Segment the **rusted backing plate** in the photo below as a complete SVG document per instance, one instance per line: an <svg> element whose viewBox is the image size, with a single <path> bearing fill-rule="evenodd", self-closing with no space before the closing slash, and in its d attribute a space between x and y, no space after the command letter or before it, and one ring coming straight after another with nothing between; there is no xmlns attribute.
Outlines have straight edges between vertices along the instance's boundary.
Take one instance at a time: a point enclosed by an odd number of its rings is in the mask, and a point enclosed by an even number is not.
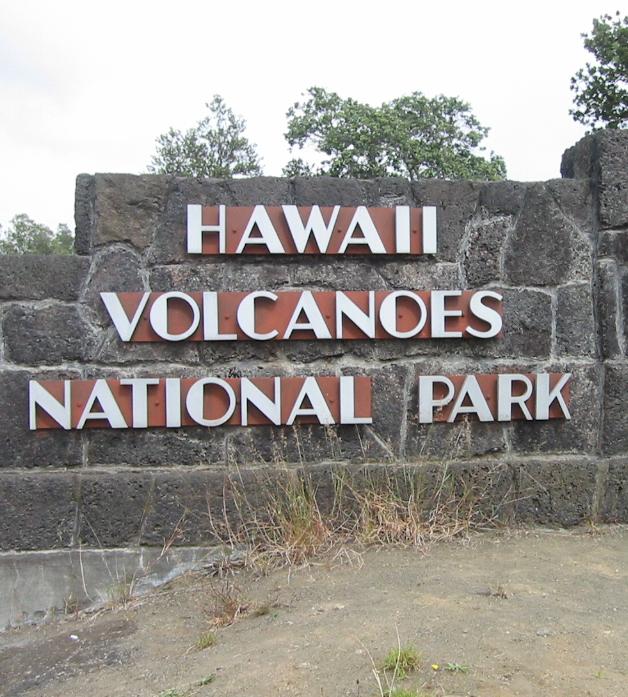
<svg viewBox="0 0 628 697"><path fill-rule="evenodd" d="M494 419L497 420L498 408L498 374L474 374ZM433 417L435 422L446 422L451 414L455 402L455 398L445 406L435 409ZM534 388L530 397L525 403L532 416L535 417L535 406L536 374L526 372L525 376L531 381ZM445 375L454 384L456 396L468 375ZM563 412L556 401L550 406L549 419L564 418ZM437 383L434 390L434 400L442 399L446 396L447 390L445 385ZM561 390L565 404L570 405L571 389L570 380ZM526 418L519 405L513 405L512 412L512 420L520 420ZM562 377L564 373L550 373L550 389L553 389ZM513 394L519 397L525 393L525 383L514 383ZM460 414L456 420L460 420L465 417L476 418L474 414ZM467 397L463 402L463 406L471 406L471 403ZM513 371L501 371L513 374Z"/></svg>
<svg viewBox="0 0 628 697"><path fill-rule="evenodd" d="M301 290L276 292L277 301L257 297L255 304L255 330L262 335L275 330L279 333L273 340L282 340L302 294ZM489 325L471 313L469 307L470 300L475 291L468 290L457 297L449 297L446 302L446 310L462 310L462 317L446 317L444 328L448 331L462 331L462 338L472 338L467 331L469 327L479 331L486 331ZM218 296L218 326L221 334L235 334L238 340L252 340L238 326L237 311L240 304L249 292L220 292ZM182 334L190 327L193 319L192 309L187 302L174 298L168 301L168 331L173 334ZM332 338L336 338L336 291L314 291L312 294ZM150 311L156 299L165 293L151 293L149 299L131 339L134 342L160 342L164 340L153 331L150 322ZM410 331L416 326L420 316L418 304L409 298L400 297L397 302L397 331ZM375 339L394 339L379 323L379 310L384 299L394 291L375 291ZM133 318L144 293L119 292L118 296L127 316ZM427 320L423 329L411 339L431 339L430 312L430 291L412 291L422 299L427 309ZM343 339L352 340L369 339L350 319L343 317ZM346 291L346 295L364 311L368 311L369 300L368 291ZM289 340L312 340L317 338L311 330L295 330L290 335ZM483 303L503 315L503 303L486 297ZM191 297L203 313L202 292L185 293ZM189 341L203 341L202 316L199 328L189 337ZM300 321L306 321L302 315Z"/></svg>
<svg viewBox="0 0 628 697"><path fill-rule="evenodd" d="M313 255L340 255L339 249L356 211L356 207L341 207L326 251L322 253L312 235L302 254ZM251 207L226 207L226 254L234 256L255 208ZM368 212L382 242L387 254L396 254L395 225L395 208L369 207ZM281 206L264 206L287 256L299 254ZM423 255L423 208L410 208L410 255ZM206 255L219 255L218 238L216 234L203 234L202 253ZM213 226L219 224L219 208L215 206L203 206L202 211L202 224ZM355 255L367 255L372 253L367 245L350 244L342 254ZM254 255L270 254L265 245L245 245L241 254ZM313 206L299 206L298 211L301 219L306 225ZM319 206L326 225L331 219L333 207ZM359 239L361 235L359 228L352 233L352 238Z"/></svg>
<svg viewBox="0 0 628 697"><path fill-rule="evenodd" d="M166 427L166 381L161 377L158 384L148 386L147 400L148 410L148 427ZM71 428L76 428L96 382L95 380L71 380ZM281 423L286 424L306 377L280 377L281 401ZM204 419L216 419L226 413L229 401L225 390L215 385L206 385L204 391ZM359 417L370 417L372 412L371 378L357 375L354 379L354 416ZM340 379L335 376L323 376L315 378L335 422L340 424ZM132 386L121 385L119 379L106 379L107 383L128 427L133 426ZM180 385L181 426L200 426L187 414L186 399L189 389L199 378L183 378ZM223 380L235 391L237 405L232 417L224 424L233 426L242 425L240 408L241 378L228 378ZM44 411L37 406L36 429L59 429L59 424ZM274 379L270 377L256 377L249 380L272 400L274 396ZM64 381L36 381L59 401L63 403ZM248 403L248 425L266 425L271 423L255 406ZM85 424L85 428L111 428L107 420L90 419ZM294 424L318 423L316 416L297 416ZM97 401L92 411L101 410ZM303 407L308 409L309 405L307 398Z"/></svg>

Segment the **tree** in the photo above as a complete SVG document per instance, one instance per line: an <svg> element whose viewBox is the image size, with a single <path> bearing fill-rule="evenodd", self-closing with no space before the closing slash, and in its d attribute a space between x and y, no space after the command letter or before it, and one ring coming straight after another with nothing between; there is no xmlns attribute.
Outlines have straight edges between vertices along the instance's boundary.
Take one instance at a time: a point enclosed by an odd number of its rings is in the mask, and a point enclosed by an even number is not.
<svg viewBox="0 0 628 697"><path fill-rule="evenodd" d="M34 222L27 214L18 214L13 217L5 234L0 225L0 254L40 254L44 255L55 254L69 255L73 253L74 235L66 224L58 224L56 233L45 225Z"/></svg>
<svg viewBox="0 0 628 697"><path fill-rule="evenodd" d="M384 176L401 176L414 180L428 178L498 180L506 176L504 159L491 152L488 160L480 154L486 149L481 145L489 129L482 126L473 114L468 104L456 98L441 96L429 98L418 92L392 100L378 107L343 98L320 87L311 87L304 102L296 102L287 112L288 128L285 136L290 146L301 149L310 144L327 157L318 167L298 159L290 161L284 170L284 175L301 174L324 174L339 177L370 178Z"/></svg>
<svg viewBox="0 0 628 697"><path fill-rule="evenodd" d="M590 35L582 34L585 49L594 55L596 63L588 63L571 78L571 90L575 93L574 100L575 107L569 112L575 120L594 130L599 127L626 128L628 124L628 16L621 17L617 11L615 20L609 15L603 15L598 19L593 19L593 28Z"/></svg>
<svg viewBox="0 0 628 697"><path fill-rule="evenodd" d="M234 114L220 95L214 95L212 101L206 105L209 113L198 122L196 126L184 132L171 128L156 139L157 149L148 168L149 172L197 177L214 177L225 178L237 176L258 175L262 173L256 147L243 135L246 127L245 121Z"/></svg>

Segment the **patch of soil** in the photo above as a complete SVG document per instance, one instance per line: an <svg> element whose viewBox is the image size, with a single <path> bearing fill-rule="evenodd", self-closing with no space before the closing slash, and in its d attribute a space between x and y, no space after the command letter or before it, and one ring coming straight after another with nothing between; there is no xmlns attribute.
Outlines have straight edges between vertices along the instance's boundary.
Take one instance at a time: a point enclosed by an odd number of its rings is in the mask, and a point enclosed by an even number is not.
<svg viewBox="0 0 628 697"><path fill-rule="evenodd" d="M623 697L628 693L628 527L607 527L596 533L584 530L558 531L540 530L477 534L465 542L437 544L424 553L406 549L381 548L343 556L352 563L321 561L301 569L282 570L259 578L243 571L230 578L228 592L243 613L232 625L215 628L216 644L201 651L194 646L201 635L212 628L210 615L225 584L200 575L187 577L127 607L76 620L65 619L43 627L16 630L0 635L0 694L55 697L155 697L164 692L169 697L275 697L283 695L310 697L376 697L380 695L371 660L377 665L398 642L414 645L421 655L421 666L396 685L435 696L518 697Z"/></svg>

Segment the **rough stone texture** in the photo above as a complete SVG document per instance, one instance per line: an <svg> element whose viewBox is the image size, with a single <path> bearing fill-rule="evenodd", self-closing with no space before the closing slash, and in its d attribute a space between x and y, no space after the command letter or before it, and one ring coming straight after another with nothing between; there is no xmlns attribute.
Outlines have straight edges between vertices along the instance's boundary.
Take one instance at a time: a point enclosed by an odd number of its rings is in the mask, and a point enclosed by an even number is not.
<svg viewBox="0 0 628 697"><path fill-rule="evenodd" d="M127 242L139 249L144 249L150 244L159 225L168 194L171 177L162 175L140 176L125 174L96 174L94 180L94 207L92 241L94 247L115 242ZM81 212L81 222L88 216Z"/></svg>
<svg viewBox="0 0 628 697"><path fill-rule="evenodd" d="M581 461L533 461L514 466L517 485L517 499L515 503L515 521L522 523L532 523L570 525L578 524L592 519L592 511L596 488L597 465L595 461L582 459Z"/></svg>
<svg viewBox="0 0 628 697"><path fill-rule="evenodd" d="M615 459L615 457L608 462L606 489L599 512L600 519L606 522L625 522L628 518L628 460L624 457Z"/></svg>
<svg viewBox="0 0 628 697"><path fill-rule="evenodd" d="M0 517L0 550L50 549L68 546L74 544L78 495L76 477L70 473L30 473L0 472L0 509L3 513Z"/></svg>
<svg viewBox="0 0 628 697"><path fill-rule="evenodd" d="M89 260L79 256L49 255L44 256L34 255L0 255L0 300L34 300L55 299L65 301L77 301L89 269Z"/></svg>
<svg viewBox="0 0 628 697"><path fill-rule="evenodd" d="M438 252L437 258L441 261L456 261L465 231L465 227L477 209L481 185L475 182L452 182L436 180L426 180L413 184L412 188L415 200L417 206L437 206Z"/></svg>
<svg viewBox="0 0 628 697"><path fill-rule="evenodd" d="M544 185L538 184L528 190L523 209L518 218L515 227L506 244L504 260L505 279L514 285L527 286L552 286L572 280L590 278L591 250L588 241L571 222L567 220Z"/></svg>
<svg viewBox="0 0 628 697"><path fill-rule="evenodd" d="M482 216L477 220L472 221L469 226L468 238L463 253L463 267L465 272L468 287L477 287L492 283L499 283L501 279L501 265L502 249L512 226L512 216L500 216L486 217Z"/></svg>
<svg viewBox="0 0 628 697"><path fill-rule="evenodd" d="M569 407L571 419L560 423L560 427L555 426L557 422L532 422L521 420L513 423L511 439L512 449L522 454L539 452L544 453L595 453L598 446L600 427L600 404L603 392L602 375L602 368L597 364L582 365L559 364L547 366L547 372L569 372L573 375L570 382L571 388L571 403Z"/></svg>
<svg viewBox="0 0 628 697"><path fill-rule="evenodd" d="M562 177L581 179L591 178L597 188L599 207L599 220L602 228L617 227L628 225L628 169L625 164L628 158L628 132L621 130L612 130L608 129L589 135L564 153L561 168Z"/></svg>
<svg viewBox="0 0 628 697"><path fill-rule="evenodd" d="M592 290L589 283L580 283L582 284L559 287L557 291L556 314L556 350L558 355L575 355L590 356L595 355L596 348Z"/></svg>
<svg viewBox="0 0 628 697"><path fill-rule="evenodd" d="M598 262L597 268L598 272L598 300L597 304L598 330L602 358L614 358L621 356L620 341L620 334L618 330L618 315L619 309L618 296L619 292L618 287L619 282L617 264L613 259L603 259Z"/></svg>
<svg viewBox="0 0 628 697"><path fill-rule="evenodd" d="M330 178L199 180L168 176L80 175L76 191L76 257L42 259L0 257L0 477L11 477L11 495L27 513L37 510L38 519L29 523L16 505L0 535L0 543L26 549L79 544L106 546L147 544L159 546L176 531L178 545L211 541L207 509L222 510L226 473L240 472L252 506L259 506L264 481L284 482L286 469L304 471L315 482L323 510L334 504L334 468L350 467L379 476L422 475L427 501L439 484L443 464L450 468L460 495L466 488L484 493L477 503L489 517L497 512L520 521L570 524L595 514L601 519L628 520L621 456L628 448L626 417L627 368L628 264L625 174L626 134L598 133L586 139L565 156L565 173L575 178L540 183L423 181L412 183L395 178L364 181ZM99 297L102 291L305 289L344 290L477 288L489 287L504 294L503 334L495 340L241 342L131 345L120 342ZM126 431L34 432L28 430L28 377L214 376L297 375L370 375L373 380L373 424L356 426L313 426ZM433 205L438 207L439 253L433 257L190 258L184 250L187 203L240 205L293 203L299 205ZM470 418L455 424L417 424L417 377L422 374L552 371L573 372L571 421L481 423Z"/></svg>
<svg viewBox="0 0 628 697"><path fill-rule="evenodd" d="M13 362L28 365L57 365L65 362L78 361L89 361L94 350L96 339L94 331L77 305L61 305L55 303L37 306L14 305L5 311L2 324L7 357Z"/></svg>
<svg viewBox="0 0 628 697"><path fill-rule="evenodd" d="M21 370L0 370L0 444L0 468L25 468L64 467L82 464L81 434L77 432L53 431L30 431L28 421L28 379L76 379L80 377L78 371L46 371L32 372Z"/></svg>
<svg viewBox="0 0 628 697"><path fill-rule="evenodd" d="M605 373L604 410L602 440L602 446L605 453L610 455L619 454L628 450L628 420L626 416L626 396L628 392L628 363L624 362L606 363Z"/></svg>

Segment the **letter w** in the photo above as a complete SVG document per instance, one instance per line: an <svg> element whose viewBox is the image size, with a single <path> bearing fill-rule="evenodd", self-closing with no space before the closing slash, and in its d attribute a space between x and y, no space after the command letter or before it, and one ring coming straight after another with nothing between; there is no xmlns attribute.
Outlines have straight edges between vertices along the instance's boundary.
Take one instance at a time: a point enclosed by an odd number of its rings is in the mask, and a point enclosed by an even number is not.
<svg viewBox="0 0 628 697"><path fill-rule="evenodd" d="M304 225L296 205L283 205L282 208L296 248L299 253L303 253L313 232L318 248L321 253L326 253L339 212L341 206L334 206L329 222L325 224L319 205L312 206L310 215L306 224Z"/></svg>

